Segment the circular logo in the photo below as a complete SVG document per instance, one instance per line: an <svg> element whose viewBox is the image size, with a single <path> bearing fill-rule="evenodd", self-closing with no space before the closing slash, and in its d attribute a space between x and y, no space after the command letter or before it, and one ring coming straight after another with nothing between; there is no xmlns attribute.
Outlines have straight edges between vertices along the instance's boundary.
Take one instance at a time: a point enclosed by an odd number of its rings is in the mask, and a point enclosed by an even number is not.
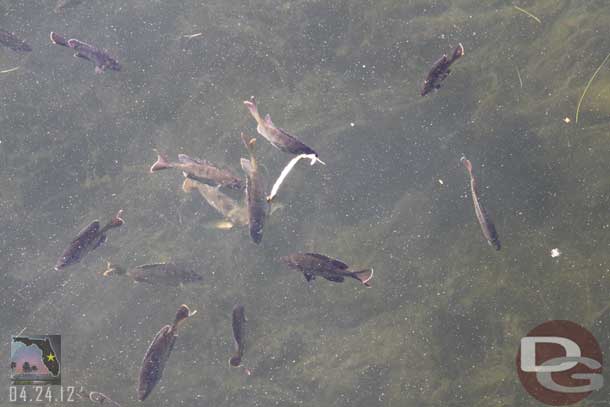
<svg viewBox="0 0 610 407"><path fill-rule="evenodd" d="M581 401L594 391L603 387L603 376L601 375L603 360L601 349L595 337L587 330L581 326L570 321L559 320L545 322L531 330L526 337L522 337L516 360L518 375L522 384L529 394L541 402L548 405L557 406L570 405Z"/></svg>

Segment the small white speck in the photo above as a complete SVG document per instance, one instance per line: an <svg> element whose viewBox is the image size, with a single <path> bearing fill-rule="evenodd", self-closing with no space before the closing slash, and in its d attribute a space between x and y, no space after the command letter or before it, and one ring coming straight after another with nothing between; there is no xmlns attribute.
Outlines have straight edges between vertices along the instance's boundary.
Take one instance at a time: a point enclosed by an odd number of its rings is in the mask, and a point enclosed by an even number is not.
<svg viewBox="0 0 610 407"><path fill-rule="evenodd" d="M558 257L563 253L557 248L555 248L551 250L551 257L554 258Z"/></svg>
<svg viewBox="0 0 610 407"><path fill-rule="evenodd" d="M439 184L444 185L444 183L442 179L438 179Z"/></svg>
<svg viewBox="0 0 610 407"><path fill-rule="evenodd" d="M354 121L353 123L352 121L350 124L351 127L354 127L355 125Z"/></svg>

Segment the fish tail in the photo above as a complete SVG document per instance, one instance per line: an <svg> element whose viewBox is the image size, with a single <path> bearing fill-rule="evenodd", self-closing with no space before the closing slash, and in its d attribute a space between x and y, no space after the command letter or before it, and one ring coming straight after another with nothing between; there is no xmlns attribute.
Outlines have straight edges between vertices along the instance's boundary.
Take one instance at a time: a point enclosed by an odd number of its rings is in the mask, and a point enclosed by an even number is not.
<svg viewBox="0 0 610 407"><path fill-rule="evenodd" d="M122 225L125 223L123 219L121 217L123 213L123 211L124 210L120 209L111 221L111 225L115 227L117 227Z"/></svg>
<svg viewBox="0 0 610 407"><path fill-rule="evenodd" d="M241 133L241 137L244 144L248 151L250 156L250 160L252 167L252 168L256 169L255 148L256 142L256 138L251 138L249 141L247 137L244 133Z"/></svg>
<svg viewBox="0 0 610 407"><path fill-rule="evenodd" d="M472 165L470 161L464 156L462 156L460 160L464 165L469 173L470 174L472 175Z"/></svg>
<svg viewBox="0 0 610 407"><path fill-rule="evenodd" d="M371 286L369 282L372 278L374 273L373 269L363 269L365 270L357 271L353 272L352 276L362 282L365 286L370 287L372 287Z"/></svg>
<svg viewBox="0 0 610 407"><path fill-rule="evenodd" d="M182 304L179 308L176 314L173 326L172 328L174 331L177 330L178 326L183 322L189 317L195 314L196 314L197 311L195 311L191 312L188 306L184 304Z"/></svg>
<svg viewBox="0 0 610 407"><path fill-rule="evenodd" d="M239 352L236 352L236 354L232 356L229 360L229 364L233 367L239 367L241 363L241 356Z"/></svg>
<svg viewBox="0 0 610 407"><path fill-rule="evenodd" d="M452 55L451 60L450 62L452 63L456 60L464 55L464 48L462 44L460 42L457 47L455 49Z"/></svg>
<svg viewBox="0 0 610 407"><path fill-rule="evenodd" d="M150 168L150 173L152 173L161 170L172 168L171 164L168 160L166 156L158 152L157 153L157 160Z"/></svg>
<svg viewBox="0 0 610 407"><path fill-rule="evenodd" d="M51 32L50 35L50 40L51 40L53 44L61 45L67 47L69 47L67 42L65 38L59 34L55 33L56 32Z"/></svg>
<svg viewBox="0 0 610 407"><path fill-rule="evenodd" d="M252 95L249 101L245 101L243 102L246 106L255 120L260 124L264 122L257 108L257 107L254 95L253 97Z"/></svg>

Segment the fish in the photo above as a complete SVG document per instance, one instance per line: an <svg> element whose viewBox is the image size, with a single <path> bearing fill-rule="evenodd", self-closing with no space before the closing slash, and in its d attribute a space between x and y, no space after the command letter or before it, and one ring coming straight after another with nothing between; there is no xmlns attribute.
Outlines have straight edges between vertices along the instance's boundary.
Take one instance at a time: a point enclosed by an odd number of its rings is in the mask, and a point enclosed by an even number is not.
<svg viewBox="0 0 610 407"><path fill-rule="evenodd" d="M125 275L133 279L134 281L157 285L176 286L187 283L200 282L204 278L190 267L184 264L168 263L160 263L146 264L126 269L118 265L107 262L107 267L102 276L109 276L113 274L121 275Z"/></svg>
<svg viewBox="0 0 610 407"><path fill-rule="evenodd" d="M232 315L232 326L235 349L233 356L228 360L231 367L239 367L241 364L241 360L245 351L245 325L246 327L245 309L243 305L237 305L233 308Z"/></svg>
<svg viewBox="0 0 610 407"><path fill-rule="evenodd" d="M0 29L0 44L1 44L17 52L31 52L32 50L31 46L26 43L25 41L18 38L15 34L2 29Z"/></svg>
<svg viewBox="0 0 610 407"><path fill-rule="evenodd" d="M374 273L373 269L366 269L358 271L350 271L348 265L338 260L330 258L324 255L315 253L296 253L288 256L280 257L280 261L290 267L303 273L308 282L319 276L333 282L340 283L344 282L345 277L356 279L366 286L371 287L370 282Z"/></svg>
<svg viewBox="0 0 610 407"><path fill-rule="evenodd" d="M232 225L243 226L248 224L248 217L247 208L241 205L237 202L227 195L220 191L219 186L214 187L200 182L192 178L186 177L183 183L182 188L184 192L189 192L196 189L206 201L211 206L227 220Z"/></svg>
<svg viewBox="0 0 610 407"><path fill-rule="evenodd" d="M427 76L420 94L424 96L433 90L437 90L441 87L440 83L448 76L451 71L449 68L455 61L464 55L464 47L460 42L453 52L451 58L448 58L446 54L445 54L438 60L434 63Z"/></svg>
<svg viewBox="0 0 610 407"><path fill-rule="evenodd" d="M118 61L109 55L107 51L99 49L94 46L81 41L77 39L72 39L66 40L66 38L54 32L50 32L50 38L53 44L59 45L73 49L75 52L74 56L80 58L90 61L95 64L95 72L99 74L103 73L107 69L118 71L120 71L122 68Z"/></svg>
<svg viewBox="0 0 610 407"><path fill-rule="evenodd" d="M463 163L467 170L470 177L470 181L471 193L476 216L484 236L488 243L497 250L501 250L501 244L494 223L481 203L477 191L477 183L472 171L472 163L465 157L461 157L460 161Z"/></svg>
<svg viewBox="0 0 610 407"><path fill-rule="evenodd" d="M124 224L124 220L121 218L123 211L121 208L117 213L105 226L100 228L100 222L96 219L83 229L79 233L70 243L58 260L54 268L58 271L64 268L77 263L88 253L94 250L107 240L107 233L110 229L119 227Z"/></svg>
<svg viewBox="0 0 610 407"><path fill-rule="evenodd" d="M220 186L235 190L243 190L245 186L242 180L231 171L227 169L221 169L216 165L208 161L196 158L192 158L184 154L178 154L178 162L170 162L165 154L157 152L157 161L150 167L150 173L172 168L180 170L188 175L188 177L209 185L216 186Z"/></svg>
<svg viewBox="0 0 610 407"><path fill-rule="evenodd" d="M245 135L242 133L242 140L249 152L250 156L250 160L241 158L240 162L243 170L246 174L246 190L245 190L248 213L248 222L250 235L254 243L258 244L262 241L264 224L266 217L268 206L266 198L264 179L258 171L258 167L254 152L256 140L255 137L248 141Z"/></svg>
<svg viewBox="0 0 610 407"><path fill-rule="evenodd" d="M252 96L249 101L243 101L244 105L246 106L257 123L257 132L271 143L275 147L281 151L296 155L306 154L315 157L315 160L320 162L322 164L326 164L320 160L318 154L312 149L283 129L275 126L268 113L263 120L258 110L254 96Z"/></svg>
<svg viewBox="0 0 610 407"><path fill-rule="evenodd" d="M137 392L139 401L145 400L150 394L162 376L163 370L175 343L177 336L177 331L180 324L189 317L194 315L196 311L191 312L188 306L184 304L179 307L174 322L170 325L163 326L153 339L143 359L139 375L139 380Z"/></svg>
<svg viewBox="0 0 610 407"><path fill-rule="evenodd" d="M56 5L54 9L55 14L56 13L62 13L65 9L69 8L74 7L82 3L83 3L84 0L59 0Z"/></svg>

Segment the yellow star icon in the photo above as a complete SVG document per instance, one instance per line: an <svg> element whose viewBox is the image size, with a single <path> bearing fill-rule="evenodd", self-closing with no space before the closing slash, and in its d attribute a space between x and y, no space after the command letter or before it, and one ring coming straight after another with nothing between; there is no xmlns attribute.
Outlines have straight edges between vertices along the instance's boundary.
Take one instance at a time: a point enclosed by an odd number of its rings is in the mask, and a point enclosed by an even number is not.
<svg viewBox="0 0 610 407"><path fill-rule="evenodd" d="M51 353L52 354L47 355L47 360L50 361L55 361L55 355Z"/></svg>

